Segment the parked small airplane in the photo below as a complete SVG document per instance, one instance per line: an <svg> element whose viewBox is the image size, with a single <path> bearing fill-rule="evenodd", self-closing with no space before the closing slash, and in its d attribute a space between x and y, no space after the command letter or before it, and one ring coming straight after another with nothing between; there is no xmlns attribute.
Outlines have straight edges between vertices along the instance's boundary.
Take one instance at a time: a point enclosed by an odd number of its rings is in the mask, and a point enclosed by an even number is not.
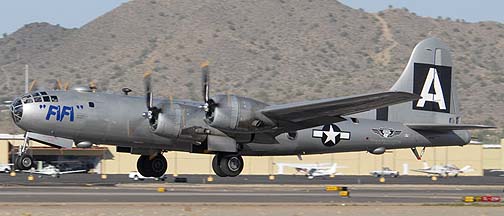
<svg viewBox="0 0 504 216"><path fill-rule="evenodd" d="M342 173L337 173L337 168L346 168L343 166L338 166L337 163L330 164L330 163L317 164L313 164L291 163L275 163L275 164L278 168L278 173L276 174L284 174L284 167L290 167L295 169L297 173L300 173L308 177L308 179L313 179L314 177L323 176L327 176L342 175Z"/></svg>
<svg viewBox="0 0 504 216"><path fill-rule="evenodd" d="M53 177L59 178L62 175L66 174L79 173L84 173L88 171L86 170L76 170L64 171L60 171L59 168L56 167L52 165L47 165L41 169L32 171L24 171L33 174L43 175L47 175Z"/></svg>
<svg viewBox="0 0 504 216"><path fill-rule="evenodd" d="M454 165L450 164L442 165L434 165L430 168L426 162L424 162L424 168L421 169L411 170L416 172L427 173L429 177L435 175L443 177L447 177L452 176L456 177L460 174L470 172L475 170L470 167L472 166L466 166L460 169Z"/></svg>
<svg viewBox="0 0 504 216"><path fill-rule="evenodd" d="M222 177L239 175L245 166L242 156L266 156L297 155L365 151L375 154L381 154L390 149L410 148L418 160L421 156L415 147L460 146L468 144L472 137L468 130L494 128L490 126L462 124L449 46L435 38L430 38L420 42L414 49L405 70L390 90L382 92L273 105L247 97L225 94L210 96L208 61L202 64L202 101L154 99L152 84L152 72L148 71L144 75L145 98L127 95L132 90L123 88L124 95L97 92L93 89L37 91L28 93L13 100L10 110L13 121L19 127L26 131L25 140L20 147L14 165L20 169L25 170L33 166L33 158L28 154L29 140L35 140L49 145L68 148L74 145L78 147L90 147L94 144L108 144L117 146L117 151L141 155L137 162L137 169L144 177L160 177L166 172L168 165L163 153L170 151L179 151L215 155L212 161L212 168L217 175ZM338 91L338 87L328 81L318 86L325 91Z"/></svg>

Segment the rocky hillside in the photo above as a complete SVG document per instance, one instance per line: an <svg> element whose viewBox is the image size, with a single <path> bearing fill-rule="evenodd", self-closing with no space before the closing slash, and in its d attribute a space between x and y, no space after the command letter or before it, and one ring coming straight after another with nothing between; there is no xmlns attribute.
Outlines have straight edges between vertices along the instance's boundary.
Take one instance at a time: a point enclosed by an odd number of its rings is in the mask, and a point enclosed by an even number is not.
<svg viewBox="0 0 504 216"><path fill-rule="evenodd" d="M180 0L164 1L159 0L143 1L137 0L126 3L80 28L71 30L47 24L30 24L0 40L0 75L5 82L0 85L0 94L7 98L23 92L23 64L28 63L31 69L31 78L36 79L39 88L52 88L56 79L69 80L73 86L85 85L93 79L102 91L119 92L121 87L128 86L138 94L142 93L141 75L146 69L153 68L155 72L155 91L158 96L170 96L200 100L200 88L199 63L208 59L212 67L212 92L227 92L254 97L274 103L331 97L384 90L390 87L398 77L405 65L415 43L429 36L436 36L447 42L453 50L456 78L459 84L459 94L465 123L493 123L504 126L504 72L504 24L492 22L468 23L459 20L437 19L420 17L403 9L389 9L376 14L354 9L332 0L308 1L269 0L255 1L233 1L201 0L196 6L193 2Z"/></svg>

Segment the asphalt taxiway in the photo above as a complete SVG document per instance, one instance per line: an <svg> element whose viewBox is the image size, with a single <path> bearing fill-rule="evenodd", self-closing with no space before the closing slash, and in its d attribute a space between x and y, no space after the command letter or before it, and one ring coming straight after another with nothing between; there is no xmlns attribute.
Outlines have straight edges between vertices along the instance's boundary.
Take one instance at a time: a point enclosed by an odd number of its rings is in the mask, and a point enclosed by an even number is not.
<svg viewBox="0 0 504 216"><path fill-rule="evenodd" d="M336 203L367 204L443 204L461 203L462 196L480 196L485 195L504 196L504 177L474 177L442 178L434 181L424 176L407 176L396 178L386 178L385 182L379 182L377 178L366 176L337 176L333 178L325 177L309 180L302 176L276 176L274 180L270 180L267 176L241 176L234 178L222 178L214 177L213 181L208 182L207 176L199 175L178 176L187 178L187 183L174 183L174 177L170 176L165 182L151 180L135 181L128 179L126 175L108 175L106 179L101 179L100 175L82 174L63 175L59 178L35 176L33 181L28 181L28 173L19 173L14 177L4 174L0 176L0 203L100 203L231 203L291 203L332 204ZM350 197L341 197L337 191L324 191L327 185L347 186L350 192ZM166 192L157 192L158 188L163 188Z"/></svg>

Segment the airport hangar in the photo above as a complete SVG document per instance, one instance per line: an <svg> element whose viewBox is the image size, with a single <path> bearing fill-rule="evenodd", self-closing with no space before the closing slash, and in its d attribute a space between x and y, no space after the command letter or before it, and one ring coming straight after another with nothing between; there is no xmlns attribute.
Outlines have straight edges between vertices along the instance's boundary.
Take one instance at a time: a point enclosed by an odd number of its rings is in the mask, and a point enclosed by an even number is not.
<svg viewBox="0 0 504 216"><path fill-rule="evenodd" d="M500 144L483 145L467 145L463 147L447 147L427 148L421 161L416 160L410 149L403 149L391 150L381 155L374 155L367 152L357 152L309 155L303 155L300 162L296 156L280 156L244 157L246 164L242 174L249 175L269 175L278 173L274 162L303 163L338 163L337 172L347 175L368 175L371 170L379 170L383 167L389 167L400 172L401 174L418 175L423 175L410 170L423 168L423 161L427 162L429 166L434 165L454 164L459 167L470 165L475 171L462 175L479 176L485 174L484 170L499 169L504 169L504 150L501 146L504 142L503 138ZM136 163L138 156L125 153L118 153L115 146L101 145L90 148L83 148L61 149L51 147L31 141L33 157L35 161L42 161L79 162L88 167L93 172L107 174L126 174L132 171L136 171ZM203 174L214 175L211 166L212 155L196 154L181 152L169 152L164 154L169 163L168 174ZM14 136L10 135L4 135L4 139L0 140L0 164L12 163L11 159L23 141L21 135ZM286 168L283 174L295 174L295 169ZM5 136L12 136L11 140L6 138Z"/></svg>

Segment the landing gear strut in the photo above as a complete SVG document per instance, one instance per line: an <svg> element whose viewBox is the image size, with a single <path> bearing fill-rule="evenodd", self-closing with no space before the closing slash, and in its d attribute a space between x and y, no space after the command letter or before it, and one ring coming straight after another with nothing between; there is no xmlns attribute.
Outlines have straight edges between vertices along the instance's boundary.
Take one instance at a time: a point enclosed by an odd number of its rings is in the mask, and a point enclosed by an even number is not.
<svg viewBox="0 0 504 216"><path fill-rule="evenodd" d="M29 147L29 139L27 135L25 135L24 141L22 145L20 147L19 145L19 150L15 159L14 163L15 169L23 170L27 170L32 168L34 163L33 162L33 158L32 156L27 154Z"/></svg>
<svg viewBox="0 0 504 216"><path fill-rule="evenodd" d="M140 174L145 177L161 177L166 172L168 165L166 158L161 154L157 154L156 156L152 157L148 155L141 155L138 160L137 163L137 169Z"/></svg>
<svg viewBox="0 0 504 216"><path fill-rule="evenodd" d="M219 153L214 156L214 157L212 161L212 167L214 171L218 176L223 177L233 177L237 176L242 172L244 165L243 159L241 155L235 154L229 154Z"/></svg>

